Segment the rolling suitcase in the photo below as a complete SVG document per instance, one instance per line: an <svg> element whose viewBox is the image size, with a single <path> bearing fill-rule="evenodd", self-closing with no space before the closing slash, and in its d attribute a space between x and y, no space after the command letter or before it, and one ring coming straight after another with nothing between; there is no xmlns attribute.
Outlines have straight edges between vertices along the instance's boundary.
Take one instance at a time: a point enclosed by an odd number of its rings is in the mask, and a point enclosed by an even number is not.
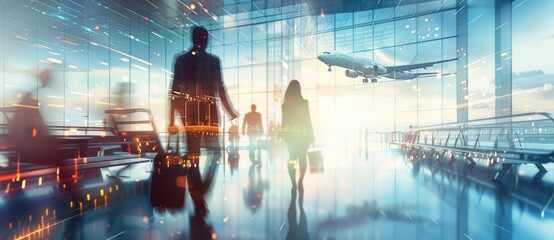
<svg viewBox="0 0 554 240"><path fill-rule="evenodd" d="M179 153L179 133L174 134L177 139L176 144L177 146L175 150L169 150L171 136L168 136L167 149L155 155L151 177L150 197L151 205L155 208L159 208L178 209L184 207L187 169L184 160Z"/></svg>

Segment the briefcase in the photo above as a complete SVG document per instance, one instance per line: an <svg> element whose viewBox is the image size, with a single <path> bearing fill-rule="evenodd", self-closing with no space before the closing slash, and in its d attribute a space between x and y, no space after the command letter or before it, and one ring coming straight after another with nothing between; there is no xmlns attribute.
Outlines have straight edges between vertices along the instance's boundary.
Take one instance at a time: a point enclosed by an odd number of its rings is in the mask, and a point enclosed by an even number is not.
<svg viewBox="0 0 554 240"><path fill-rule="evenodd" d="M310 173L324 173L323 156L321 150L309 150L307 154L310 167Z"/></svg>
<svg viewBox="0 0 554 240"><path fill-rule="evenodd" d="M183 209L185 202L185 196L186 178L188 170L185 158L182 157L179 152L179 148L180 134L175 134L176 129L174 127L170 127L168 131L177 138L175 150L170 150L170 141L171 137L168 133L167 149L156 154L154 159L150 182L150 202L153 207L159 209Z"/></svg>

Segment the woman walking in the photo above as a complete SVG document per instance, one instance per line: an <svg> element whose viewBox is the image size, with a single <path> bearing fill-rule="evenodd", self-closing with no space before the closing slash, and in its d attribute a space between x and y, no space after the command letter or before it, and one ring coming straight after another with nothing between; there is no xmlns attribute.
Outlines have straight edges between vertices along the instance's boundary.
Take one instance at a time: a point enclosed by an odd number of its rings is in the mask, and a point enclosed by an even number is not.
<svg viewBox="0 0 554 240"><path fill-rule="evenodd" d="M314 142L314 137L309 108L309 102L302 97L300 83L296 80L292 80L286 90L284 97L284 101L282 105L282 122L281 133L287 145L289 152L289 157L288 170L292 185L292 191L295 192L297 187L296 176L296 169L300 168L298 183L298 188L299 192L303 193L303 181L307 166L306 154L311 143Z"/></svg>

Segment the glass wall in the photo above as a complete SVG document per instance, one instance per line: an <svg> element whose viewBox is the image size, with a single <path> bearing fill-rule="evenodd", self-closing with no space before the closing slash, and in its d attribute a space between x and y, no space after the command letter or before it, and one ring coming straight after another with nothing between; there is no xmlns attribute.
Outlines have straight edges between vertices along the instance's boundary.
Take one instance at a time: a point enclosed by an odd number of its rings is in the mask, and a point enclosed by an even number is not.
<svg viewBox="0 0 554 240"><path fill-rule="evenodd" d="M3 107L16 106L27 93L38 99L41 113L47 125L64 127L68 130L72 127L99 127L104 126L107 117L103 111L110 109L147 108L151 110L159 130L166 124L168 87L172 76L172 64L174 55L182 51L189 42L188 29L154 12L147 12L147 16L116 3L105 4L101 1L66 1L1 1L2 7L0 50L2 54L2 96L0 100ZM44 87L38 81L39 73L50 68L53 72L51 81Z"/></svg>
<svg viewBox="0 0 554 240"><path fill-rule="evenodd" d="M554 66L550 60L554 54L554 32L551 27L554 22L554 18L550 12L554 7L554 2L550 1L531 1L517 0L513 2L512 17L512 34L513 32L512 51L513 55L512 59L513 99L513 114L529 112L543 112L554 113L554 106L551 101L554 96Z"/></svg>
<svg viewBox="0 0 554 240"><path fill-rule="evenodd" d="M362 78L348 78L341 67L332 67L332 71L316 57L324 51L351 53L383 65L402 65L456 58L456 11L454 1L437 1L353 12L313 14L306 3L263 9L246 1L239 6L232 2L222 7L239 13L223 15L199 21L211 32L209 51L222 59L224 79L236 108L243 114L249 111L251 104L256 104L265 124L279 124L283 93L291 79L298 79L301 83L304 97L309 100L316 131L320 134L347 130L356 134L364 129L374 133L406 128L411 125L423 125L456 121L455 62L449 62L413 72L437 72L436 76L402 81L380 78L376 84L362 83ZM167 11L149 9L134 3L122 4L100 1L0 1L2 8L0 48L2 59L0 76L2 96L0 102L4 108L18 103L24 94L30 93L38 98L41 112L49 126L102 126L106 109L146 108L152 111L158 129L164 129L168 122L168 89L172 76L174 56L190 46L189 31L193 23L182 16L168 18ZM54 70L53 80L43 88L37 80L38 74L46 68Z"/></svg>
<svg viewBox="0 0 554 240"><path fill-rule="evenodd" d="M251 103L257 104L266 124L279 122L282 96L290 80L296 79L301 82L304 97L310 101L312 116L316 130L326 134L346 130L354 135L366 128L371 132L404 129L411 125L423 125L456 121L455 61L439 64L420 72L438 72L438 76L395 82L382 77L377 84L363 84L361 78L350 78L344 75L345 69L334 66L330 72L328 67L317 59L317 55L325 51L350 53L384 65L400 65L456 58L456 31L454 3L432 2L413 4L390 8L331 14L323 11L318 15L304 14L304 5L279 9L282 19L262 21L258 18L255 25L247 21L236 25L226 23L212 23L211 28L226 38L222 46L214 44L214 48L225 48L223 55L226 81L230 89L240 89L232 93L237 98L239 111L243 113L248 112ZM274 10L260 10L259 15L266 16ZM229 16L230 20L241 18L238 14ZM255 53L254 59L249 60L251 53ZM290 19L283 16L295 16Z"/></svg>
<svg viewBox="0 0 554 240"><path fill-rule="evenodd" d="M468 120L491 117L495 117L495 27L495 13L494 4L495 0L484 0L482 1L473 1L469 3L468 8L468 60L467 70L468 72Z"/></svg>

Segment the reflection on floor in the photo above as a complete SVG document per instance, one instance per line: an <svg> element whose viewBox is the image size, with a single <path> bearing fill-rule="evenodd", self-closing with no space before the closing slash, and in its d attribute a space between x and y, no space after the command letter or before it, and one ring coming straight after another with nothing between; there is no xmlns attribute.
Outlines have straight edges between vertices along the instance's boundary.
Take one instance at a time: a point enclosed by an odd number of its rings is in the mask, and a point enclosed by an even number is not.
<svg viewBox="0 0 554 240"><path fill-rule="evenodd" d="M553 222L554 175L548 173L540 178L535 176L534 168L520 167L500 185L490 182L493 173L490 168L482 166L469 167L463 163L449 165L437 160L409 160L393 148L389 149L380 143L366 145L345 141L340 143L323 147L325 169L323 173L306 174L303 192L292 191L281 144L264 153L261 166L251 166L246 149L239 151L240 155L225 155L226 162L219 167L213 189L206 200L209 210L205 218L194 213L190 196L186 196L185 209L175 212L154 212L149 201L149 185L150 163L134 164L122 170L118 167L91 170L81 173L80 181L60 182L45 177L42 185L28 183L23 191L5 192L7 182L2 182L0 209L0 239L16 239L23 236L32 239L307 239L546 239L554 233Z"/></svg>

